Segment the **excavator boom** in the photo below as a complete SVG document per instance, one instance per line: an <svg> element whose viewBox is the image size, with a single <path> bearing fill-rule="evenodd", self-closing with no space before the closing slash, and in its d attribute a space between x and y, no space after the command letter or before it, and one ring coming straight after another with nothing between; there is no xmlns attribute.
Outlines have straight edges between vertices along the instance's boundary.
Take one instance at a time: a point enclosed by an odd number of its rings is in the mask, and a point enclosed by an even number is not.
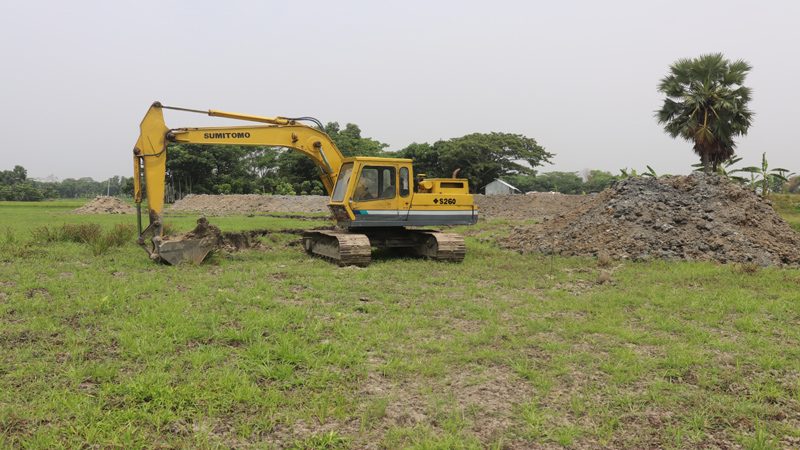
<svg viewBox="0 0 800 450"><path fill-rule="evenodd" d="M168 246L163 233L163 215L167 150L168 143L181 143L220 144L285 147L301 152L313 160L319 168L322 182L329 194L332 193L343 157L329 136L324 132L296 122L300 119L262 117L211 110L203 111L165 106L154 101L141 123L140 134L134 149L134 180L135 200L139 210L143 200L142 175L145 181L150 225L142 231L140 222L140 235L136 242L144 248L152 259L176 265L184 261L200 261L213 246L213 224L210 232L205 228L192 230L201 233L206 237L198 240L195 233L176 238L170 237ZM213 116L265 124L261 125L234 127L184 128L170 129L164 124L163 109L170 109L207 114ZM152 247L146 244L147 236L151 236ZM169 255L165 252L164 248L170 248Z"/></svg>

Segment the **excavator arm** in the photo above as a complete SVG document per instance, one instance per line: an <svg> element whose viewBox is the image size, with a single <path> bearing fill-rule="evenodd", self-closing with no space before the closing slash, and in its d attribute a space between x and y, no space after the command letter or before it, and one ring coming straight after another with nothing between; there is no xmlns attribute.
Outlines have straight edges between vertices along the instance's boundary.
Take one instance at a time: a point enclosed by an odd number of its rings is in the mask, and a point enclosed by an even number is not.
<svg viewBox="0 0 800 450"><path fill-rule="evenodd" d="M309 118L295 119L282 117L270 118L212 110L200 111L164 106L156 101L151 106L140 125L140 135L134 149L134 178L135 200L140 220L140 235L137 241L148 253L151 259L167 261L175 266L188 259L199 262L208 252L213 244L204 252L200 245L193 245L202 240L197 235L207 235L206 229L200 230L200 225L185 239L172 239L169 246L163 236L163 218L167 149L169 142L221 145L277 146L289 148L301 152L313 160L319 168L321 180L329 195L333 192L342 162L343 156L328 135L324 132L296 122L300 120L314 120ZM206 114L211 116L262 123L258 125L230 127L167 128L164 121L163 108ZM145 181L150 223L146 230L141 229L141 204L143 200L142 175ZM148 246L145 241L147 236L151 236L152 247Z"/></svg>

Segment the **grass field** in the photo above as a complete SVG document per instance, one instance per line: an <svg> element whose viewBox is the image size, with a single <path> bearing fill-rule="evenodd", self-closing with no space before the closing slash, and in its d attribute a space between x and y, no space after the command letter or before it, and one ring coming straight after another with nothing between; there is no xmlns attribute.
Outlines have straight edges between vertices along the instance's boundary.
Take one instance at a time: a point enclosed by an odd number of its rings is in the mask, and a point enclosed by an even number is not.
<svg viewBox="0 0 800 450"><path fill-rule="evenodd" d="M0 204L0 448L181 448L326 449L707 448L776 449L800 447L800 274L797 270L693 263L615 262L514 253L496 248L493 239L520 224L502 220L454 229L467 236L467 258L458 264L404 258L391 252L377 252L368 268L338 267L305 255L294 236L278 230L308 228L326 222L266 217L231 216L210 219L224 231L257 228L277 230L263 238L270 250L216 255L205 264L177 267L153 264L134 243L100 249L81 242L36 242L42 228L93 223L108 231L118 223L134 223L134 216L60 215L81 203ZM798 224L796 204L790 198L773 200L784 216ZM179 229L192 228L194 215L171 218ZM598 283L601 268L611 281Z"/></svg>

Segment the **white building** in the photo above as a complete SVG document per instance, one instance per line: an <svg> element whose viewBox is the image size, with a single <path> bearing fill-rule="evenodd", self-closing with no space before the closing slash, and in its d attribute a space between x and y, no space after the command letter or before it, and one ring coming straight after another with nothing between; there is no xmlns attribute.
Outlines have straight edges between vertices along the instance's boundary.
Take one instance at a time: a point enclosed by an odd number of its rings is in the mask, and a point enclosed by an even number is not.
<svg viewBox="0 0 800 450"><path fill-rule="evenodd" d="M497 179L485 186L485 195L496 194L508 194L521 193L521 191L515 187L501 180Z"/></svg>

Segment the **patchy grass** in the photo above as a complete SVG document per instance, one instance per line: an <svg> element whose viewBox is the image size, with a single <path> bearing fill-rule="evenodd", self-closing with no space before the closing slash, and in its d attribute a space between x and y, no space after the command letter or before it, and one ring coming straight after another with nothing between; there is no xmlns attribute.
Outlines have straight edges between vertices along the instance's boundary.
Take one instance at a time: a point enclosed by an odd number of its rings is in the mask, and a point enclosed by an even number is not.
<svg viewBox="0 0 800 450"><path fill-rule="evenodd" d="M775 208L784 219L786 219L790 226L796 231L800 232L800 194L771 194L769 199Z"/></svg>
<svg viewBox="0 0 800 450"><path fill-rule="evenodd" d="M383 448L499 449L544 446L552 448L791 448L800 445L800 312L796 303L800 277L796 270L655 261L622 265L594 260L518 254L495 248L492 239L517 225L509 221L456 229L467 236L467 258L459 264L410 259L382 250L368 268L338 267L305 255L290 236L264 238L269 250L224 255L211 264L175 267L154 264L131 242L97 255L85 244L63 241L37 244L29 229L96 222L106 232L116 224L133 223L133 216L62 216L38 207L9 209L0 209L0 304L0 448ZM233 216L210 219L224 230L306 228L326 223L286 218ZM178 229L191 229L195 218L178 217L179 224ZM612 274L610 282L598 284L600 267Z"/></svg>

